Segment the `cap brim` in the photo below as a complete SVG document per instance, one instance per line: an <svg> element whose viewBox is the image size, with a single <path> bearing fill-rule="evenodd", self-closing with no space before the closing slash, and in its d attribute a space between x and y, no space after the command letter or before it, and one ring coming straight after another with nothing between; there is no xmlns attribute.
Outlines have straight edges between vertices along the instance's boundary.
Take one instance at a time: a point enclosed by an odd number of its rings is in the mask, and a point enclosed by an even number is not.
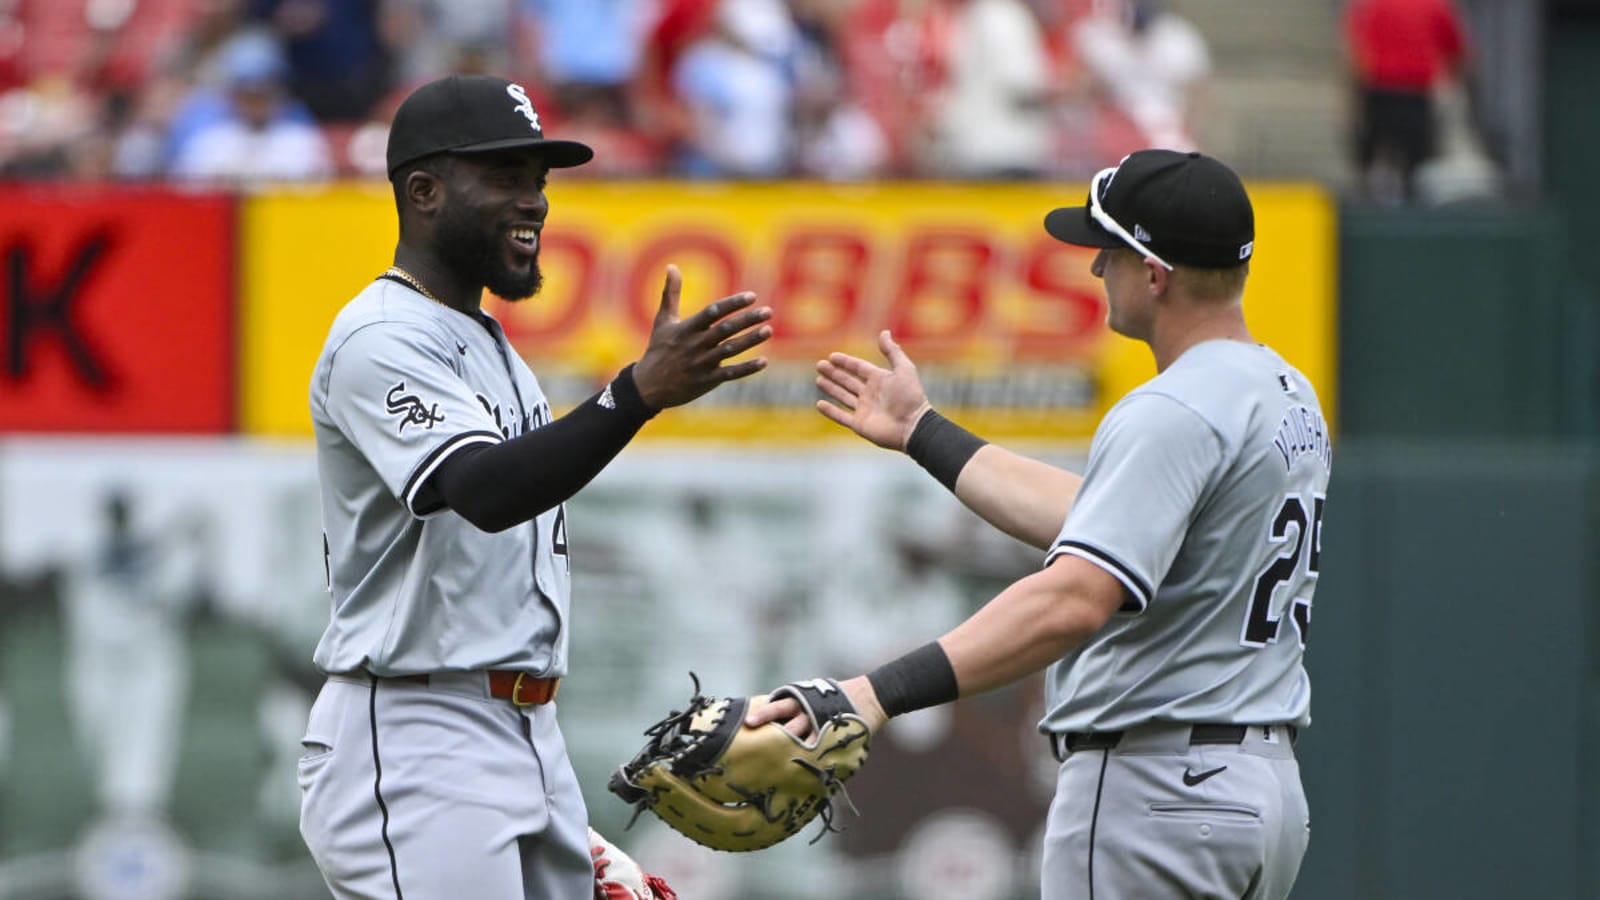
<svg viewBox="0 0 1600 900"><path fill-rule="evenodd" d="M459 153L477 153L511 149L526 149L538 152L550 168L563 168L580 166L592 160L595 151L587 145L577 141L539 138L513 138L452 148L446 152Z"/></svg>
<svg viewBox="0 0 1600 900"><path fill-rule="evenodd" d="M1060 241L1074 245L1097 248L1113 248L1123 246L1119 239L1093 221L1086 206L1056 208L1046 215L1043 225L1048 234Z"/></svg>

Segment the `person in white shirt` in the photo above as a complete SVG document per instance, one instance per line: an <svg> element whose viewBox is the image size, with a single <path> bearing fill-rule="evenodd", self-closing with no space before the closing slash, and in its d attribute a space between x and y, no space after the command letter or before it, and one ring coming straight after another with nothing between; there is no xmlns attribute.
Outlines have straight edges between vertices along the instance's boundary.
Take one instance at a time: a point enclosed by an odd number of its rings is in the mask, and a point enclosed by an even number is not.
<svg viewBox="0 0 1600 900"><path fill-rule="evenodd" d="M1043 32L1036 17L1022 0L966 0L957 13L949 59L949 74L935 123L935 166L941 174L973 178L1036 178L1047 168L1052 150L1051 101L1054 89Z"/></svg>
<svg viewBox="0 0 1600 900"><path fill-rule="evenodd" d="M1112 0L1081 20L1073 27L1073 49L1101 93L1141 131L1143 145L1185 151L1199 149L1190 126L1211 68L1206 40L1192 23L1166 9L1163 0Z"/></svg>

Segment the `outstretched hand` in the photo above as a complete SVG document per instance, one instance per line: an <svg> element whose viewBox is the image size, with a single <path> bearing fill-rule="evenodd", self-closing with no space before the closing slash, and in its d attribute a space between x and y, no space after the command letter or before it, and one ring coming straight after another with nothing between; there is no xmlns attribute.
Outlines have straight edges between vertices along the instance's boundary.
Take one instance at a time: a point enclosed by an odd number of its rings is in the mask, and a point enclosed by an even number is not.
<svg viewBox="0 0 1600 900"><path fill-rule="evenodd" d="M824 416L877 445L892 450L904 451L916 423L930 406L914 364L894 340L887 329L879 333L878 347L891 367L886 369L854 356L837 352L818 362L816 384L831 400L818 400L815 407Z"/></svg>
<svg viewBox="0 0 1600 900"><path fill-rule="evenodd" d="M770 339L773 329L763 324L772 316L770 307L751 308L756 298L753 292L744 292L720 299L684 320L678 316L682 277L676 266L669 265L647 348L634 367L633 377L643 402L657 410L688 403L725 382L753 375L768 366L765 356L725 365L725 361Z"/></svg>

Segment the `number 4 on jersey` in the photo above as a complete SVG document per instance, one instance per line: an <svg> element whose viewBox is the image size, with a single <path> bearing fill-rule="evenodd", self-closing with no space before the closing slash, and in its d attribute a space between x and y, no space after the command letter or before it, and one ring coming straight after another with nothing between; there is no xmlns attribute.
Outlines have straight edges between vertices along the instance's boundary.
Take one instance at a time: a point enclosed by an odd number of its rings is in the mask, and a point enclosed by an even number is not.
<svg viewBox="0 0 1600 900"><path fill-rule="evenodd" d="M567 558L568 571L570 571L570 558L568 553L567 534L565 515L565 505L561 504L557 510L557 514L552 527L552 554Z"/></svg>
<svg viewBox="0 0 1600 900"><path fill-rule="evenodd" d="M1272 523L1268 537L1270 543L1283 545L1278 555L1255 580L1250 608L1241 635L1241 643L1247 646L1262 647L1278 641L1282 625L1282 614L1273 615L1273 596L1286 584L1293 583L1296 590L1305 589L1305 595L1295 598L1290 605L1291 616L1298 632L1301 648L1305 646L1309 628L1311 603L1310 584L1318 575L1321 529L1325 496L1314 495L1309 521L1305 504L1299 495L1287 495Z"/></svg>

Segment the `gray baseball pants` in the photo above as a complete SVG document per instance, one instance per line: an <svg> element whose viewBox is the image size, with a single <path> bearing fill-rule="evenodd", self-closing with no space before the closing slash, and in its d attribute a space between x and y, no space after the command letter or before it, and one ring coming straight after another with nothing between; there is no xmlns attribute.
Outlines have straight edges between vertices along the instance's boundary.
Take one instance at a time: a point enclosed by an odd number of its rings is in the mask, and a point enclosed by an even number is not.
<svg viewBox="0 0 1600 900"><path fill-rule="evenodd" d="M456 900L560 900L592 897L595 882L587 844L587 811L556 720L555 703L522 707L489 696L482 674L432 675L427 684L359 675L329 677L310 713L298 774L302 795L301 834L333 894L340 900Z"/></svg>
<svg viewBox="0 0 1600 900"><path fill-rule="evenodd" d="M1190 726L1158 724L1128 730L1114 748L1080 749L1066 753L1058 771L1056 792L1048 816L1041 875L1043 900L1191 900L1281 900L1289 895L1309 841L1309 813L1291 741L1286 728L1250 726L1238 744L1190 744Z"/></svg>

